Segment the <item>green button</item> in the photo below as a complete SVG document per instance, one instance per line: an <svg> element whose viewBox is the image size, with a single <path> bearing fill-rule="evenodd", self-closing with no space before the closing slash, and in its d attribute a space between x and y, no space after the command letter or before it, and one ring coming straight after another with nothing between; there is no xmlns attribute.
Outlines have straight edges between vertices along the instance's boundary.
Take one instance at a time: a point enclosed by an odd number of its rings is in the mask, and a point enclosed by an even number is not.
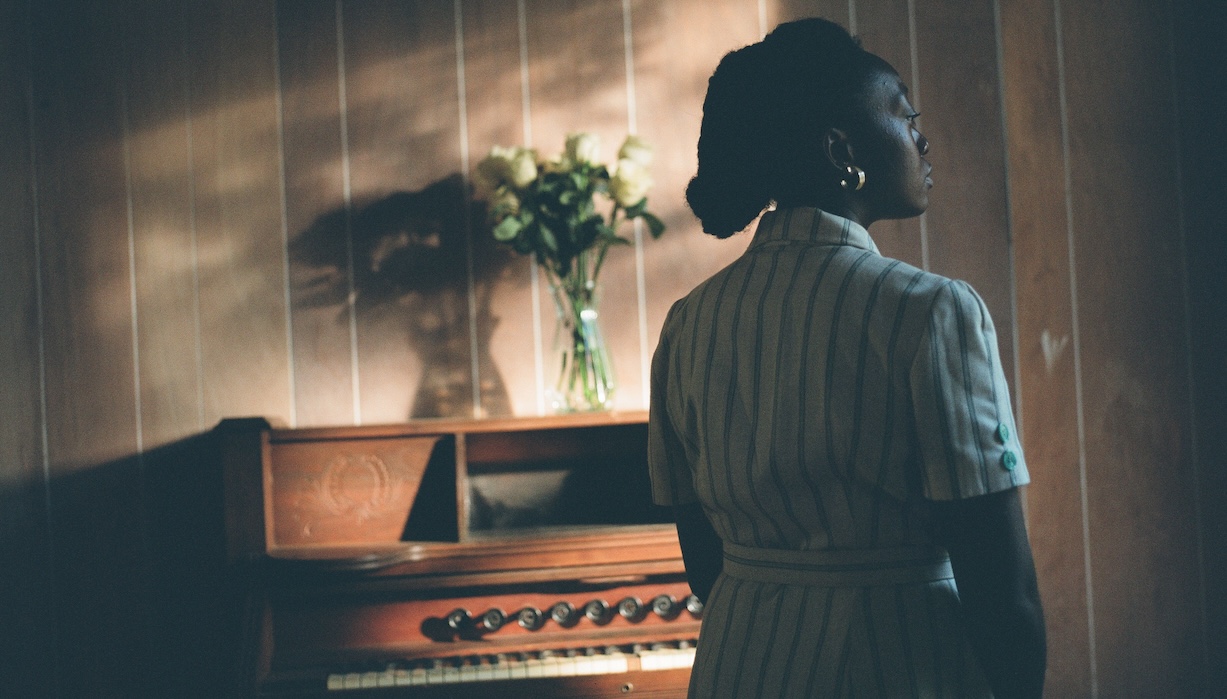
<svg viewBox="0 0 1227 699"><path fill-rule="evenodd" d="M1010 435L1010 430L1006 423L1002 422L997 426L996 435L1003 444L1009 441Z"/></svg>
<svg viewBox="0 0 1227 699"><path fill-rule="evenodd" d="M1017 463L1017 456L1012 450L1006 450L1002 455L1001 460L1002 466L1007 470L1013 470Z"/></svg>

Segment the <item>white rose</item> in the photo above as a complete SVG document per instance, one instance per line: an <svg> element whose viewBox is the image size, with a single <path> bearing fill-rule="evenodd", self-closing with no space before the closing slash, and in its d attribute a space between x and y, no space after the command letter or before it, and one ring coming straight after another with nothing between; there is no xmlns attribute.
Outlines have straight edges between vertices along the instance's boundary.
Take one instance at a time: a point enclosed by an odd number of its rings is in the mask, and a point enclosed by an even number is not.
<svg viewBox="0 0 1227 699"><path fill-rule="evenodd" d="M644 167L649 166L653 158L653 149L647 142L636 135L632 134L627 136L618 153L619 160L627 160L632 161Z"/></svg>
<svg viewBox="0 0 1227 699"><path fill-rule="evenodd" d="M481 198L487 198L502 185L510 179L511 167L511 159L514 155L514 150L498 146L491 148L490 153L477 164L474 173L473 181L477 196Z"/></svg>
<svg viewBox="0 0 1227 699"><path fill-rule="evenodd" d="M566 138L566 157L573 163L585 163L593 165L599 164L600 154L600 140L597 135L583 132L569 134Z"/></svg>
<svg viewBox="0 0 1227 699"><path fill-rule="evenodd" d="M518 215L520 207L520 199L514 192L504 189L495 200L490 202L491 208L502 207L502 210L508 215Z"/></svg>
<svg viewBox="0 0 1227 699"><path fill-rule="evenodd" d="M518 189L522 189L531 183L537 178L538 172L536 164L536 153L533 149L517 148L510 160L508 166L508 178L513 186Z"/></svg>
<svg viewBox="0 0 1227 699"><path fill-rule="evenodd" d="M572 168L572 163L565 155L561 155L553 159L546 161L542 164L542 169L547 173L563 173L570 172Z"/></svg>
<svg viewBox="0 0 1227 699"><path fill-rule="evenodd" d="M649 189L653 183L646 167L636 161L628 159L619 159L615 174L611 177L609 185L611 193L617 204L625 208L637 204L645 198Z"/></svg>

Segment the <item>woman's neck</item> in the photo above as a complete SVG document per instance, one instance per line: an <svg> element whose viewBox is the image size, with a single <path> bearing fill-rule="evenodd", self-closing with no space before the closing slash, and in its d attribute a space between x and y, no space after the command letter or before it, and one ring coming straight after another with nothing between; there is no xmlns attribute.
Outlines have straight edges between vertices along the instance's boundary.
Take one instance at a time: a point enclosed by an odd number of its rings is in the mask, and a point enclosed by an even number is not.
<svg viewBox="0 0 1227 699"><path fill-rule="evenodd" d="M869 213L863 202L846 196L841 191L840 195L823 197L815 197L802 201L781 201L777 203L781 208L796 206L816 207L828 213L848 219L866 228L878 219Z"/></svg>

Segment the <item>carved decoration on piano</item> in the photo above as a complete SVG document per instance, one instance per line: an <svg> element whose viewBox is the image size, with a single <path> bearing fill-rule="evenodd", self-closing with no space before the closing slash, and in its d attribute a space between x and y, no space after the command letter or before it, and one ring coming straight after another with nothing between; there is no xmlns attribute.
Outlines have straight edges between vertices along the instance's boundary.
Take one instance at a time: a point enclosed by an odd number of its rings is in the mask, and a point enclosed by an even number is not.
<svg viewBox="0 0 1227 699"><path fill-rule="evenodd" d="M274 451L280 460L273 472L273 516L277 546L350 544L357 532L365 539L391 543L401 539L412 506L438 437L403 439L400 444L372 439L368 449L329 450L326 445L293 442L274 446Z"/></svg>
<svg viewBox="0 0 1227 699"><path fill-rule="evenodd" d="M396 483L383 460L372 454L356 455L336 455L324 468L317 485L320 502L332 514L340 516L352 515L357 523L365 522L384 510L403 479L396 479Z"/></svg>

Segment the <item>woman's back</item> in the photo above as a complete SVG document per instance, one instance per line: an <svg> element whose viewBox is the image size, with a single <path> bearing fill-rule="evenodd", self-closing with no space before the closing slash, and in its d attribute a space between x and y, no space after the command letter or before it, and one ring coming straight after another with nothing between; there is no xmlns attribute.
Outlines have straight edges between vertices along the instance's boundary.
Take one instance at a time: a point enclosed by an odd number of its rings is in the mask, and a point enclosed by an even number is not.
<svg viewBox="0 0 1227 699"><path fill-rule="evenodd" d="M1025 470L990 469L994 484L966 483L967 475L941 466L925 470L921 454L945 447L925 444L915 428L913 401L934 377L928 362L912 367L927 336L936 300L955 282L880 255L862 227L808 207L767 213L745 255L698 287L672 309L661 340L668 349L666 384L659 387L679 433L685 435L695 492L723 540L745 546L793 549L859 549L933 544L923 499L1016 485L1025 478ZM996 372L984 378L996 386L997 404L983 407L976 419L994 429L1012 425L1003 376ZM986 459L1000 458L1016 441L997 439ZM950 405L951 420L967 420L966 411ZM945 402L963 398L944 385ZM985 348L996 340L975 329Z"/></svg>
<svg viewBox="0 0 1227 699"><path fill-rule="evenodd" d="M746 254L679 301L666 322L654 375L653 393L668 397L665 410L688 456L673 482L692 489L725 545L725 572L710 598L696 668L697 696L831 696L860 691L873 696L987 696L985 682L957 626L958 599L944 555L935 547L924 499L966 486L944 468L926 469L912 405L933 375L926 357L932 311L954 282L879 255L863 227L810 207L766 213ZM996 487L1026 478L1017 467L1000 475ZM868 566L876 571L855 581L842 571ZM891 585L881 585L877 570L893 567ZM993 406L991 419L1008 419L1008 406ZM782 551L817 551L821 557L795 557ZM952 421L962 410L952 405Z"/></svg>

